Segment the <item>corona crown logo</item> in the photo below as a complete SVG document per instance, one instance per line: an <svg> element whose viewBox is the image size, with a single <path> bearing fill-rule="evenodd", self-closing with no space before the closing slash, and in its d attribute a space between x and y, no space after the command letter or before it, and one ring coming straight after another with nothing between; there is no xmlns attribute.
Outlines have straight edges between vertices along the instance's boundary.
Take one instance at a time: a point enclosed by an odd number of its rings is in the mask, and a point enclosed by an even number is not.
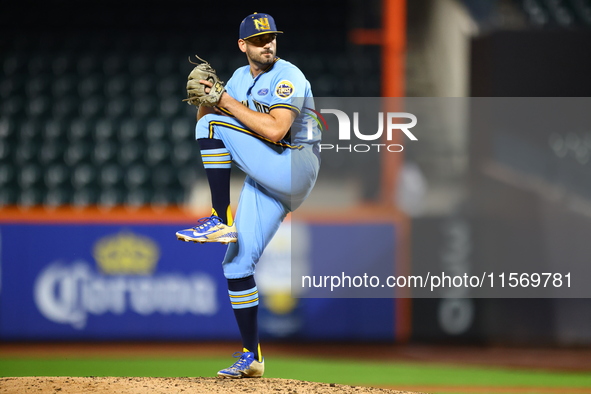
<svg viewBox="0 0 591 394"><path fill-rule="evenodd" d="M142 236L136 235L130 232L123 232L112 236L108 236L101 239L96 243L93 252L93 256L103 272L107 274L126 274L147 275L152 273L160 256L159 248L150 238Z"/></svg>
<svg viewBox="0 0 591 394"><path fill-rule="evenodd" d="M260 18L258 19L254 19L254 25L257 30L270 30L270 26L268 18Z"/></svg>

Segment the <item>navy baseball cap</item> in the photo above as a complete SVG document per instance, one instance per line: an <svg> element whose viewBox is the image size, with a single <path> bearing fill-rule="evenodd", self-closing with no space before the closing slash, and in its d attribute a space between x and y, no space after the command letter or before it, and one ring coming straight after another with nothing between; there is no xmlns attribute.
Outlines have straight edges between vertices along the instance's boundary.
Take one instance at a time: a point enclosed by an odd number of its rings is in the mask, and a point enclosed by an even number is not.
<svg viewBox="0 0 591 394"><path fill-rule="evenodd" d="M283 33L282 31L278 31L275 24L273 17L268 14L261 13L261 14L255 12L255 13L248 16L242 21L240 25L239 36L240 39L247 39L259 35L271 33Z"/></svg>

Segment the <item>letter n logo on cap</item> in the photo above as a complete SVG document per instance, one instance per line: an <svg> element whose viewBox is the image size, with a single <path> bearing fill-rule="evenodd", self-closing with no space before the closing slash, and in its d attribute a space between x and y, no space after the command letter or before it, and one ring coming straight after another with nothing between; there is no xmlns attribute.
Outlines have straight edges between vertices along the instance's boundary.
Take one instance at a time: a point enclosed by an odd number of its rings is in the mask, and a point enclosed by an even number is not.
<svg viewBox="0 0 591 394"><path fill-rule="evenodd" d="M257 30L270 30L270 26L268 18L260 18L258 19L254 19L254 25Z"/></svg>

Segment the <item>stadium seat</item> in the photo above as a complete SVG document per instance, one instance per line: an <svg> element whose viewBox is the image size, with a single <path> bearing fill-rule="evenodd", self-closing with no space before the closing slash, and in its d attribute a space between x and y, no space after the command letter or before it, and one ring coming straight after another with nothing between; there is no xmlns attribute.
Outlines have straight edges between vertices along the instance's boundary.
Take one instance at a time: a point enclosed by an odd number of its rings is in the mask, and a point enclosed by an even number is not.
<svg viewBox="0 0 591 394"><path fill-rule="evenodd" d="M16 189L14 189L0 188L0 208L7 206L13 205L13 204L17 203L17 197L18 193L17 193Z"/></svg>
<svg viewBox="0 0 591 394"><path fill-rule="evenodd" d="M75 167L72 173L71 180L72 186L76 189L81 189L89 186L93 184L96 180L98 175L95 167L88 163L84 163L79 165Z"/></svg>
<svg viewBox="0 0 591 394"><path fill-rule="evenodd" d="M0 163L0 190L10 189L14 187L15 175L15 170L11 164L5 163Z"/></svg>
<svg viewBox="0 0 591 394"><path fill-rule="evenodd" d="M45 96L35 96L26 102L25 108L25 116L32 119L41 119L46 118L49 116L51 108L49 98Z"/></svg>
<svg viewBox="0 0 591 394"><path fill-rule="evenodd" d="M176 75L172 75L168 75L158 79L157 84L157 91L160 96L167 97L172 96L178 99L183 97L186 93L184 82L183 80L179 80Z"/></svg>
<svg viewBox="0 0 591 394"><path fill-rule="evenodd" d="M175 32L148 33L86 30L73 34L66 34L56 29L41 35L24 33L0 42L2 46L0 92L0 205L10 202L24 205L45 204L51 207L67 204L83 207L96 203L109 207L119 204L153 204L158 207L184 203L196 180L204 175L195 138L195 107L184 103L186 78L192 67L186 58L196 52L212 64L225 82L236 68L247 65L243 55L230 56L211 42L202 42ZM346 78L351 62L344 53L346 48L336 45L329 53L310 55L296 41L292 61L302 68L312 81L314 93L317 97L343 94L353 97L360 87ZM363 72L370 76L377 69L373 58L363 65Z"/></svg>
<svg viewBox="0 0 591 394"><path fill-rule="evenodd" d="M46 209L48 208L50 209L56 207L67 205L71 202L72 193L66 188L55 188L49 190L44 194L42 203Z"/></svg>
<svg viewBox="0 0 591 394"><path fill-rule="evenodd" d="M138 141L131 141L119 146L117 157L117 161L121 166L126 167L130 166L140 161L144 152L144 148L143 144Z"/></svg>
<svg viewBox="0 0 591 394"><path fill-rule="evenodd" d="M125 200L124 202L126 206L131 207L135 207L135 208L148 205L150 204L151 192L145 189L141 188L137 188L129 191L125 196Z"/></svg>
<svg viewBox="0 0 591 394"><path fill-rule="evenodd" d="M75 207L80 208L84 208L97 203L98 199L97 198L97 192L96 188L90 187L79 189L72 192L71 204Z"/></svg>
<svg viewBox="0 0 591 394"><path fill-rule="evenodd" d="M149 180L149 174L148 170L146 166L139 163L136 163L129 168L124 174L124 180L125 186L129 189L135 189L146 186Z"/></svg>
<svg viewBox="0 0 591 394"><path fill-rule="evenodd" d="M101 118L95 123L92 129L92 135L94 143L105 141L109 141L114 139L116 135L116 125L114 121L109 118Z"/></svg>
<svg viewBox="0 0 591 394"><path fill-rule="evenodd" d="M63 75L58 77L54 77L52 82L51 91L52 97L59 99L59 98L66 97L72 99L74 98L72 96L75 89L77 82L73 75Z"/></svg>
<svg viewBox="0 0 591 394"><path fill-rule="evenodd" d="M15 122L9 117L5 117L7 118L0 118L0 141L7 141L12 140L15 134L16 134L15 129Z"/></svg>
<svg viewBox="0 0 591 394"><path fill-rule="evenodd" d="M65 164L61 163L54 163L46 167L45 166L46 170L44 174L44 183L46 188L50 190L55 188L62 187L67 184L70 180L70 170Z"/></svg>
<svg viewBox="0 0 591 394"><path fill-rule="evenodd" d="M176 62L174 58L168 53L167 56L163 56L157 59L154 66L154 71L156 74L158 79L162 79L170 76L176 73Z"/></svg>
<svg viewBox="0 0 591 394"><path fill-rule="evenodd" d="M0 116L2 116L2 119L13 119L25 116L24 115L25 109L25 98L20 96L16 96L11 98L10 100L7 99L2 101L2 106L0 106Z"/></svg>
<svg viewBox="0 0 591 394"><path fill-rule="evenodd" d="M119 95L107 100L107 104L105 110L105 114L106 118L111 119L120 119L130 115L131 107L131 101L127 96Z"/></svg>
<svg viewBox="0 0 591 394"><path fill-rule="evenodd" d="M173 141L176 142L193 141L195 134L195 125L196 123L194 119L183 117L178 117L172 121L170 132L170 135Z"/></svg>
<svg viewBox="0 0 591 394"><path fill-rule="evenodd" d="M64 122L59 118L53 117L44 122L41 128L41 137L44 142L56 141L62 139L64 136Z"/></svg>
<svg viewBox="0 0 591 394"><path fill-rule="evenodd" d="M123 171L120 165L112 162L105 165L101 166L99 174L98 185L103 189L115 189L121 187L123 182Z"/></svg>
<svg viewBox="0 0 591 394"><path fill-rule="evenodd" d="M119 189L102 189L98 195L97 204L102 207L106 209L112 208L112 207L123 204L124 200L124 193Z"/></svg>
<svg viewBox="0 0 591 394"><path fill-rule="evenodd" d="M18 144L14 153L14 163L19 166L23 166L27 164L36 162L41 149L40 148L40 142L36 140L25 140Z"/></svg>
<svg viewBox="0 0 591 394"><path fill-rule="evenodd" d="M54 98L54 103L53 101L51 116L57 119L69 119L77 115L77 103L75 99L66 95L61 98Z"/></svg>
<svg viewBox="0 0 591 394"><path fill-rule="evenodd" d="M103 73L108 77L112 77L123 71L125 66L125 56L120 55L116 53L111 53L103 60L102 65Z"/></svg>
<svg viewBox="0 0 591 394"><path fill-rule="evenodd" d="M18 72L24 68L27 60L23 54L16 53L7 53L2 64L2 68L5 76L12 78L18 74Z"/></svg>
<svg viewBox="0 0 591 394"><path fill-rule="evenodd" d="M130 85L130 81L126 76L117 74L111 76L107 78L104 87L104 93L107 99L109 100L128 93Z"/></svg>
<svg viewBox="0 0 591 394"><path fill-rule="evenodd" d="M131 116L135 118L142 119L147 117L153 115L157 108L157 104L155 99L149 96L140 97L134 98L132 105L131 112Z"/></svg>
<svg viewBox="0 0 591 394"><path fill-rule="evenodd" d="M83 118L75 118L70 121L70 125L66 130L66 135L69 142L73 143L77 141L90 139L91 135L89 125L89 121Z"/></svg>
<svg viewBox="0 0 591 394"><path fill-rule="evenodd" d="M89 97L98 94L101 89L103 85L103 81L100 75L98 74L81 74L85 76L81 78L77 86L78 95L83 98Z"/></svg>
<svg viewBox="0 0 591 394"><path fill-rule="evenodd" d="M172 151L170 156L172 164L178 168L181 168L187 165L190 165L193 160L197 161L198 153L196 147L196 142L191 143L190 141L189 143L182 141L178 141L180 142L175 143Z"/></svg>
<svg viewBox="0 0 591 394"><path fill-rule="evenodd" d="M151 183L155 190L166 189L172 186L178 186L178 179L174 171L171 166L164 165L160 165L151 172Z"/></svg>
<svg viewBox="0 0 591 394"><path fill-rule="evenodd" d="M19 207L25 209L29 208L33 206L40 205L43 203L43 197L45 193L41 189L35 188L24 188L19 192L18 196L15 200Z"/></svg>
<svg viewBox="0 0 591 394"><path fill-rule="evenodd" d="M60 54L55 54L52 58L51 65L51 69L55 77L59 77L63 76L68 73L72 73L74 70L75 55L71 54L62 53Z"/></svg>
<svg viewBox="0 0 591 394"><path fill-rule="evenodd" d="M0 163L8 163L11 157L11 145L8 141L4 140L0 140Z"/></svg>
<svg viewBox="0 0 591 394"><path fill-rule="evenodd" d="M64 148L65 144L60 140L50 140L52 141L45 142L40 150L36 159L43 167L46 171L50 170L50 165L58 163L63 163L63 158Z"/></svg>
<svg viewBox="0 0 591 394"><path fill-rule="evenodd" d="M98 166L102 166L109 162L113 161L116 156L117 150L116 144L111 140L102 140L97 142L93 145L92 154L92 162Z"/></svg>
<svg viewBox="0 0 591 394"><path fill-rule="evenodd" d="M100 66L103 60L97 57L95 53L90 52L85 54L78 57L76 64L76 71L78 75L89 75L93 73L100 72Z"/></svg>
<svg viewBox="0 0 591 394"><path fill-rule="evenodd" d="M148 145L144 153L143 159L146 164L152 168L156 168L158 165L162 164L165 160L170 158L171 152L170 144L166 141L151 141Z"/></svg>
<svg viewBox="0 0 591 394"><path fill-rule="evenodd" d="M170 96L163 98L160 102L159 109L159 113L165 118L171 119L176 117L180 115L183 108L181 106L186 104L182 102L180 98L175 96Z"/></svg>
<svg viewBox="0 0 591 394"><path fill-rule="evenodd" d="M122 121L120 126L118 129L117 138L119 143L125 143L133 140L139 137L140 129L140 122L133 118L127 118Z"/></svg>
<svg viewBox="0 0 591 394"><path fill-rule="evenodd" d="M18 183L21 189L25 191L30 189L41 188L42 174L41 168L37 164L31 163L27 163L19 170L18 175Z"/></svg>
<svg viewBox="0 0 591 394"><path fill-rule="evenodd" d="M80 116L86 118L91 119L95 119L101 116L105 105L105 101L102 95L96 94L94 96L86 97L82 96L82 99L79 110Z"/></svg>
<svg viewBox="0 0 591 394"><path fill-rule="evenodd" d="M158 143L162 141L167 136L167 132L168 126L162 118L152 118L147 120L145 129L146 129L145 137L149 143Z"/></svg>
<svg viewBox="0 0 591 394"><path fill-rule="evenodd" d="M88 162L90 158L90 144L85 141L76 141L76 142L69 144L64 153L64 160L66 164L73 167L83 163L81 162Z"/></svg>

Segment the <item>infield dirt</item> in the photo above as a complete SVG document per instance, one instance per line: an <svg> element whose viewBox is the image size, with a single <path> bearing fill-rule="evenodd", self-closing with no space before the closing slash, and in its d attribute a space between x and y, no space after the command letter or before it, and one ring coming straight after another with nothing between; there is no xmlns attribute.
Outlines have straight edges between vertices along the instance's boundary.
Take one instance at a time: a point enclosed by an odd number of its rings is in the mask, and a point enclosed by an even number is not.
<svg viewBox="0 0 591 394"><path fill-rule="evenodd" d="M256 379L222 379L209 377L185 378L107 377L10 377L0 379L0 393L57 393L61 394L72 393L113 393L122 394L167 393L208 393L241 394L248 393L277 394L281 393L296 394L334 394L338 393L351 394L416 394L405 391L398 391L386 389L328 383L317 383L297 380L264 378Z"/></svg>
<svg viewBox="0 0 591 394"><path fill-rule="evenodd" d="M148 393L286 393L290 394L359 393L381 393L385 394L425 392L492 393L591 394L591 387L517 387L500 384L494 386L484 385L398 385L389 389L326 383L318 383L286 379L256 379L224 380L211 377L180 378L102 377L0 377L0 393L120 393L125 394ZM265 346L267 357L291 357L346 358L354 354L360 360L497 367L515 369L588 373L591 369L591 348L563 349L554 348L443 346L381 344L296 344L270 344ZM66 358L70 357L119 358L140 358L167 357L171 358L216 357L234 352L239 343L217 343L50 343L0 343L0 354L7 358Z"/></svg>

